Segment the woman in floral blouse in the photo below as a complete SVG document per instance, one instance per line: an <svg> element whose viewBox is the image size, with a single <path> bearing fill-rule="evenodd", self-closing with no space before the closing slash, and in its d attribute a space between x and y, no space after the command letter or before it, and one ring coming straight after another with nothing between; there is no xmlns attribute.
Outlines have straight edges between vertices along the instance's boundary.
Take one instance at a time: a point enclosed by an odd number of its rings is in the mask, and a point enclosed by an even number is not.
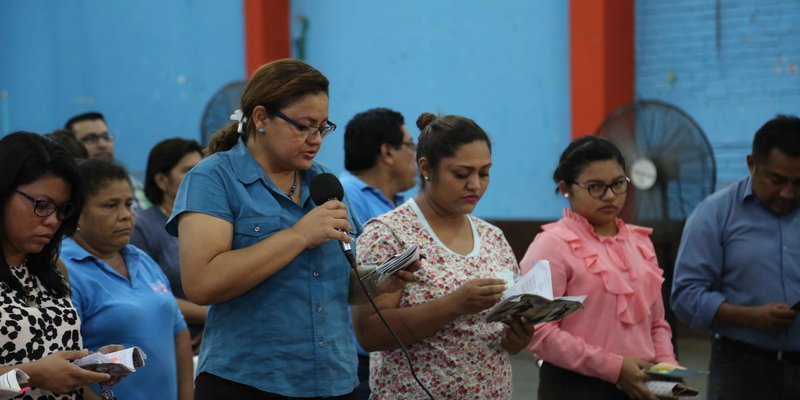
<svg viewBox="0 0 800 400"><path fill-rule="evenodd" d="M379 296L375 301L388 322L407 346L419 379L437 399L511 399L512 378L509 354L517 353L529 343L533 333L532 326L524 320L514 319L493 323L484 322L485 311L499 301L506 281L497 278L509 273L518 274L518 267L511 249L500 230L486 222L470 215L488 186L491 163L491 143L485 132L471 120L460 116L437 117L426 112L417 119L420 134L417 157L423 184L417 196L394 210L367 222L357 244L359 264L379 264L391 256L416 243L424 258L413 282L400 291ZM426 395L413 379L403 354L370 305L354 307L354 324L359 343L371 353L370 385L373 399L422 399Z"/></svg>

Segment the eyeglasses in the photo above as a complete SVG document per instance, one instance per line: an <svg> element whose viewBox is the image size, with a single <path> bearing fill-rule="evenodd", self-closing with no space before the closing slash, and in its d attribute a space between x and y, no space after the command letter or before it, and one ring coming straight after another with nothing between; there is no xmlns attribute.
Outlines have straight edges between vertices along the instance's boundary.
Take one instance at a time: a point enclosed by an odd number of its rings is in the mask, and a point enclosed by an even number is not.
<svg viewBox="0 0 800 400"><path fill-rule="evenodd" d="M412 141L406 142L407 141L403 141L402 143L401 141L401 145L408 147L410 150L415 151L417 150L417 144Z"/></svg>
<svg viewBox="0 0 800 400"><path fill-rule="evenodd" d="M109 142L113 142L114 138L113 134L108 132L99 134L91 133L79 139L85 144L95 144L102 140Z"/></svg>
<svg viewBox="0 0 800 400"><path fill-rule="evenodd" d="M319 127L311 125L303 125L291 118L278 111L276 111L272 114L288 123L297 129L301 133L305 134L306 139L310 137L316 132L319 133L321 138L324 139L329 133L333 132L337 128L336 124L328 120L326 122L326 126L322 127Z"/></svg>
<svg viewBox="0 0 800 400"><path fill-rule="evenodd" d="M76 210L75 204L71 202L67 202L57 205L53 202L48 200L39 200L19 190L14 190L32 202L34 207L33 211L35 215L42 217L47 217L53 214L57 210L57 217L62 220L66 219L73 215Z"/></svg>
<svg viewBox="0 0 800 400"><path fill-rule="evenodd" d="M576 182L572 183L587 190L590 196L597 198L602 198L606 193L609 188L616 195L620 195L626 193L631 179L625 176L623 179L615 180L609 184L601 183L596 183L584 184Z"/></svg>

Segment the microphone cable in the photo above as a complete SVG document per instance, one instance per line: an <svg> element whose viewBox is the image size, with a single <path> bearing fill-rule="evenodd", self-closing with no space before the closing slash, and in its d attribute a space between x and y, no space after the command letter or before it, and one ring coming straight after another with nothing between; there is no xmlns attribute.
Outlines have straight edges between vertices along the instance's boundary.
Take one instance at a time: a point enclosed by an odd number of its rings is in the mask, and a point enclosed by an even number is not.
<svg viewBox="0 0 800 400"><path fill-rule="evenodd" d="M354 257L347 257L354 271L358 281L365 295L382 322L400 347L406 359L412 376L420 388L425 392L429 399L434 400L435 399L423 383L419 379L416 374L410 355L407 349L404 345L399 337L387 322L377 306L374 302L372 297L370 296L366 287L358 273L358 271Z"/></svg>
<svg viewBox="0 0 800 400"><path fill-rule="evenodd" d="M365 295L387 329L400 347L407 361L411 373L415 381L427 395L429 399L434 400L432 395L416 375L411 358L406 348L398 336L390 326L374 302L360 276L358 273L357 262L349 244L339 240L339 245L352 269L354 270L356 277ZM310 194L315 204L320 205L332 199L342 201L344 197L344 190L340 182L336 176L330 173L320 173L313 178L309 188Z"/></svg>

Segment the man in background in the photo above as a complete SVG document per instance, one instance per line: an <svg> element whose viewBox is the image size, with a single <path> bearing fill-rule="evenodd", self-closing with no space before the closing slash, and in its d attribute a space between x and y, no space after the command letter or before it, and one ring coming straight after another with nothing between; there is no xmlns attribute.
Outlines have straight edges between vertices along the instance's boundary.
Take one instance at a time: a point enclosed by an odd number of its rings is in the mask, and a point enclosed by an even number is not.
<svg viewBox="0 0 800 400"><path fill-rule="evenodd" d="M750 175L709 197L700 203L686 222L676 262L671 301L672 307L679 318L693 327L713 330L708 399L738 400L743 399L800 399L800 324L797 318L797 305L800 300L800 138L800 118L792 116L779 116L765 123L756 133L747 163Z"/></svg>
<svg viewBox="0 0 800 400"><path fill-rule="evenodd" d="M415 186L416 179L416 145L404 123L404 118L400 113L386 108L375 108L355 115L346 125L344 137L345 161L346 171L340 177L346 195L355 209L359 220L364 224L370 219L389 211L404 201L403 197L400 193ZM359 361L358 372L360 384L357 390L359 399L368 399L370 394L369 383L369 355L354 338Z"/></svg>
<svg viewBox="0 0 800 400"><path fill-rule="evenodd" d="M416 182L416 145L404 123L404 118L400 113L386 108L375 108L355 115L347 124L344 135L345 167L347 171L340 176L346 194L355 208L362 223L376 216L391 210L404 201L400 193L413 187Z"/></svg>
<svg viewBox="0 0 800 400"><path fill-rule="evenodd" d="M85 148L89 158L100 158L113 161L115 157L114 136L110 131L102 114L98 112L86 112L72 117L65 123L65 129L73 132L77 140L81 142ZM134 192L134 203L135 208L142 210L149 208L150 204L145 195L143 189L141 182L134 178L130 177Z"/></svg>

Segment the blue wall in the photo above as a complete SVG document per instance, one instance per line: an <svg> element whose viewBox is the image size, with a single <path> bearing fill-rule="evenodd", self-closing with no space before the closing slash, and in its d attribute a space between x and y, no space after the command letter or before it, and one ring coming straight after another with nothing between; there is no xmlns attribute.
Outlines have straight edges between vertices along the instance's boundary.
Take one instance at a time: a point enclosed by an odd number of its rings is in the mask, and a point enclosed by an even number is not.
<svg viewBox="0 0 800 400"><path fill-rule="evenodd" d="M530 2L519 0L491 4L484 1L294 1L291 8L294 23L303 15L309 22L305 59L325 73L332 80L331 119L343 126L355 113L381 105L403 112L415 137L415 118L424 111L465 115L474 119L494 138L494 163L491 187L476 213L487 218L551 219L558 216L561 206L549 178L559 153L569 140L568 2L560 0ZM244 78L241 2L228 0L111 2L98 0L65 1L7 0L0 3L0 90L9 90L9 128L47 132L59 126L72 114L92 109L103 111L117 137L117 157L136 174L142 174L148 150L158 141L171 135L200 138L198 127L203 107L215 90L227 82ZM319 160L341 172L343 128L327 140Z"/></svg>
<svg viewBox="0 0 800 400"><path fill-rule="evenodd" d="M343 127L355 113L377 106L393 108L403 113L413 137L419 133L414 122L421 112L465 115L473 119L487 131L494 141L492 177L489 189L475 213L483 217L498 219L552 219L558 217L562 206L553 192L554 186L550 178L560 152L570 139L569 54L568 5L566 1L517 1L490 2L479 0L445 1L376 1L368 0L334 1L293 0L292 11L295 35L299 34L299 17L305 17L309 24L306 45L306 60L324 72L331 80L331 119ZM337 131L325 144L319 159L336 169L343 165L342 146L343 131Z"/></svg>
<svg viewBox="0 0 800 400"><path fill-rule="evenodd" d="M755 132L763 123L778 113L800 114L800 3L796 0L675 0L667 2L658 0L637 0L636 7L637 96L641 98L657 98L677 105L693 117L709 137L718 162L718 186L723 186L747 174L745 161Z"/></svg>
<svg viewBox="0 0 800 400"><path fill-rule="evenodd" d="M423 111L466 115L476 120L494 138L494 163L491 186L476 213L482 217L498 219L554 219L564 203L553 194L550 176L558 155L570 139L568 0L487 2L482 0L423 1L357 0L338 1L292 0L293 36L300 36L300 16L310 23L305 39L306 60L331 78L331 118L343 127L356 112L382 105L402 112L415 136L414 119ZM174 135L200 139L199 124L204 105L216 90L228 82L245 78L241 0L206 0L114 2L99 0L50 1L40 0L0 0L0 92L7 91L7 123L8 130L52 131L73 114L94 109L106 113L111 129L118 135L118 158L136 174L143 172L147 153L155 142ZM636 9L637 98L657 98L680 106L698 121L715 147L721 185L745 174L743 159L754 131L776 113L800 113L800 4L795 0L677 0L673 1L637 0ZM341 172L343 128L327 140L319 160Z"/></svg>
<svg viewBox="0 0 800 400"><path fill-rule="evenodd" d="M97 109L105 114L110 128L116 135L116 156L136 175L142 175L150 147L164 138L178 136L199 139L200 116L207 100L225 82L245 78L243 42L242 7L240 2L224 0L182 1L141 0L133 2L95 0L65 1L23 0L5 0L0 3L0 91L8 91L8 129L45 133L62 126L71 115Z"/></svg>

